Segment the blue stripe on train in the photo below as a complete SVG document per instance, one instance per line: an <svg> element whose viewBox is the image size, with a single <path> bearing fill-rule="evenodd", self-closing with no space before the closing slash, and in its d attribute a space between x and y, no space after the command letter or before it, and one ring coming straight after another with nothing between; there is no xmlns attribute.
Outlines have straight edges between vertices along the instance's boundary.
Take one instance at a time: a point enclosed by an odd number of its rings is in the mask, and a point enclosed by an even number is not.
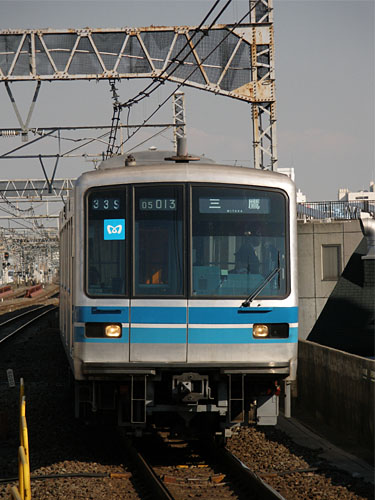
<svg viewBox="0 0 375 500"><path fill-rule="evenodd" d="M204 307L189 307L189 325L207 325L207 328L191 327L188 333L188 344L228 344L271 343L292 343L298 340L298 329L293 326L290 330L290 335L288 339L253 339L250 324L259 323L298 323L298 307L260 308ZM131 343L152 344L182 344L186 343L187 332L186 323L186 308L182 307L131 307ZM74 315L76 322L114 322L129 323L129 307L110 307L101 306L95 307L85 306L75 308ZM80 342L90 342L123 343L129 342L128 330L124 329L122 339L85 339L83 327L75 327L75 341ZM181 324L181 328L158 328L158 324ZM244 328L221 328L220 325L244 325ZM149 324L151 327L136 327L137 323Z"/></svg>
<svg viewBox="0 0 375 500"><path fill-rule="evenodd" d="M298 328L294 327L290 329L290 333L289 338L284 338L280 339L276 338L270 339L255 339L252 335L252 327L236 329L215 327L217 328L207 328L203 329L197 328L193 328L189 329L189 344L265 344L276 343L278 344L293 343L297 342L298 338Z"/></svg>
<svg viewBox="0 0 375 500"><path fill-rule="evenodd" d="M298 323L298 307L248 308L224 307L195 307L190 305L188 312L189 320L189 324L251 324L261 322L284 323ZM161 324L187 324L187 308L183 307L141 307L131 307L131 319L132 323ZM92 307L88 306L77 306L74 312L74 322L116 322L129 323L129 307L103 306Z"/></svg>
<svg viewBox="0 0 375 500"><path fill-rule="evenodd" d="M194 328L189 329L188 336L188 344L267 344L274 343L281 344L297 342L298 336L298 329L294 327L290 329L290 334L289 338L279 339L254 339L252 335L252 328L226 328L215 327L206 329ZM169 329L147 328L137 328L131 330L131 344L160 344L164 343L175 344L186 344L186 329Z"/></svg>
<svg viewBox="0 0 375 500"><path fill-rule="evenodd" d="M261 323L298 323L298 307L244 308L219 307L189 307L189 324L248 324Z"/></svg>
<svg viewBox="0 0 375 500"><path fill-rule="evenodd" d="M168 324L187 324L187 314L186 307L152 307L131 307L131 315L133 323L146 323L155 324L159 323ZM129 307L103 306L75 306L74 318L75 322L118 322L129 323Z"/></svg>
<svg viewBox="0 0 375 500"><path fill-rule="evenodd" d="M131 319L132 323L140 323L155 324L159 323L166 324L187 324L187 307L156 307L152 306L148 307L132 306L131 309Z"/></svg>
<svg viewBox="0 0 375 500"><path fill-rule="evenodd" d="M214 327L205 329L197 328L193 328L189 329L188 338L188 344L265 344L276 344L295 343L298 339L298 328L294 327L291 328L289 338L283 339L254 339L252 336L252 328L226 328ZM131 344L186 344L187 338L187 332L186 328L171 328L167 329L153 328L133 328L130 335L131 339ZM129 343L129 337L128 331L124 329L121 339L103 338L85 338L84 333L84 327L75 327L75 342L102 343Z"/></svg>
<svg viewBox="0 0 375 500"><path fill-rule="evenodd" d="M129 323L129 307L105 306L76 306L73 313L74 321L83 323L90 322L105 323L109 322L118 323Z"/></svg>

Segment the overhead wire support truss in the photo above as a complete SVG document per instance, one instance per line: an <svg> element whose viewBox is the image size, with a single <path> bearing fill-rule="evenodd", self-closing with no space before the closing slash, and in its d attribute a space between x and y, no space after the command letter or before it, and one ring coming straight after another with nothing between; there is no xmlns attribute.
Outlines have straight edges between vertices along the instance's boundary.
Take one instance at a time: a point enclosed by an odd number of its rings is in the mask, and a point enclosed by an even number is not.
<svg viewBox="0 0 375 500"><path fill-rule="evenodd" d="M253 82L248 54L253 40L253 31L256 30L255 44L265 45L269 43L269 23L261 24L243 24L232 31L226 41L203 64L199 63L211 49L217 45L231 29L231 25L214 25L206 32L205 43L196 47L195 52L190 49L190 55L170 77L164 70L172 61L171 70L180 64L172 60L182 47L191 40L191 46L195 47L193 37L197 27L183 26L135 28L69 30L0 30L0 82L74 80L85 80L145 78L170 80L181 83L194 66L198 69L185 84L198 88L249 102L257 100L260 89L264 102L272 96L269 90L270 82ZM27 43L31 36L36 40L34 44ZM232 59L234 49L236 53Z"/></svg>
<svg viewBox="0 0 375 500"><path fill-rule="evenodd" d="M2 198L11 201L23 201L27 202L34 201L39 201L46 197L51 201L61 201L62 196L68 197L69 193L73 188L76 179L70 178L66 178L64 179L54 179L53 189L51 191L49 185L46 179L20 179L0 180L0 190Z"/></svg>

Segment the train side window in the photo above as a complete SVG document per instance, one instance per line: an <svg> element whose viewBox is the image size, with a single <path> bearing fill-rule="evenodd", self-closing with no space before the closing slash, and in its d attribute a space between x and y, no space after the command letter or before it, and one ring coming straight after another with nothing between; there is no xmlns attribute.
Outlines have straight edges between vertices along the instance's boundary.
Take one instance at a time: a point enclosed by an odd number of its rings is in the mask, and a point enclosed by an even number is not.
<svg viewBox="0 0 375 500"><path fill-rule="evenodd" d="M143 186L135 187L134 210L135 217L134 230L134 296L180 296L184 293L183 254L183 195L182 186L162 185L164 186Z"/></svg>
<svg viewBox="0 0 375 500"><path fill-rule="evenodd" d="M126 246L127 236L126 213L126 189L112 188L99 189L90 190L86 198L86 210L87 214L86 221L87 230L86 239L86 291L91 296L123 296L127 293L126 276Z"/></svg>

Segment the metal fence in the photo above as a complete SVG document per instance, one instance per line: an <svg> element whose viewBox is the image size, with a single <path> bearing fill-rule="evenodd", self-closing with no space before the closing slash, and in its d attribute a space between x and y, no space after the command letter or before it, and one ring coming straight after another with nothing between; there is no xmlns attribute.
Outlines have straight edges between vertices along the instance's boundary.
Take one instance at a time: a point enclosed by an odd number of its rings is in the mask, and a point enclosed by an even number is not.
<svg viewBox="0 0 375 500"><path fill-rule="evenodd" d="M299 219L323 219L348 220L359 219L361 212L368 212L374 215L375 213L375 201L369 200L363 200L361 201L325 201L311 202L297 203L297 215Z"/></svg>

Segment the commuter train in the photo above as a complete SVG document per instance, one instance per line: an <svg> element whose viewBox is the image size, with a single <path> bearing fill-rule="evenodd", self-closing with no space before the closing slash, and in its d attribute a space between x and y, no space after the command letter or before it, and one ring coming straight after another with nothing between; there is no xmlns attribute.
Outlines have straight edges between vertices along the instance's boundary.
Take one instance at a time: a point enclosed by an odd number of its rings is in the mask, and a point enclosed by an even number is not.
<svg viewBox="0 0 375 500"><path fill-rule="evenodd" d="M173 421L192 428L208 427L229 436L232 427L254 422L260 425L274 425L278 419L280 390L296 378L298 332L296 222L295 186L287 176L273 172L235 166L220 165L209 160L159 151L151 151L113 157L104 161L97 170L85 173L79 177L60 217L60 327L62 340L75 380L75 413L77 417L88 411L114 415L118 424L140 433L149 424Z"/></svg>

